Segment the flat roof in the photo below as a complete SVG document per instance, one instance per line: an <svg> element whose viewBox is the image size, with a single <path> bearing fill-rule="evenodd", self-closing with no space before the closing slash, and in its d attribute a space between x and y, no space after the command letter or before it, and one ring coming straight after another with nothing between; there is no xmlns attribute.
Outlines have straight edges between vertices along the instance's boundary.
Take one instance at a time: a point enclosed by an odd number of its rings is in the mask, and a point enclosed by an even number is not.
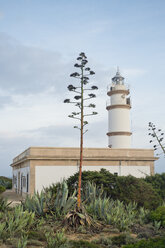
<svg viewBox="0 0 165 248"><path fill-rule="evenodd" d="M84 148L83 151L83 156L84 160L113 160L117 161L122 160L135 160L154 161L158 159L158 157L154 157L154 150L152 149L140 149L128 148L130 149L123 148L119 149L107 148ZM13 163L10 165L13 166L18 164L21 162L28 160L35 160L40 159L38 160L44 159L42 160L48 159L55 160L59 159L64 160L79 160L80 154L80 148L76 147L30 147L13 159Z"/></svg>

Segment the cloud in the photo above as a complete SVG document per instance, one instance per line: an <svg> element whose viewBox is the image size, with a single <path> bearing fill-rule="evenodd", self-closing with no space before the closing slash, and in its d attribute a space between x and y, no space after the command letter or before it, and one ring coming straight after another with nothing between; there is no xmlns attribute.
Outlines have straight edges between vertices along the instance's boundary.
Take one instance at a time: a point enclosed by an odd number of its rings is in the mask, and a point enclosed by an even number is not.
<svg viewBox="0 0 165 248"><path fill-rule="evenodd" d="M67 81L67 75L69 74L70 66L62 60L61 54L56 52L45 50L40 49L35 47L25 46L20 43L4 33L0 33L0 88L5 89L13 93L20 93L24 94L40 92L50 87L55 87L58 92L63 89L64 82Z"/></svg>

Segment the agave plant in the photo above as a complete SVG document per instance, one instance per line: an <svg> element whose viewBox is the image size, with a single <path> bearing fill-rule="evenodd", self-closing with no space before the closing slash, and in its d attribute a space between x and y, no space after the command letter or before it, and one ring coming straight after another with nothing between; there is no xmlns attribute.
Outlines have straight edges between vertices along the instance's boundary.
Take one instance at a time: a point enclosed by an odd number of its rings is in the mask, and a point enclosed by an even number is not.
<svg viewBox="0 0 165 248"><path fill-rule="evenodd" d="M0 197L0 212L4 212L9 210L9 206L11 203L10 201L8 204L7 199Z"/></svg>
<svg viewBox="0 0 165 248"><path fill-rule="evenodd" d="M87 228L90 229L98 229L101 225L95 221L93 219L88 213L84 207L82 203L81 205L81 208L76 208L73 210L68 212L65 217L63 223L66 228L76 230L80 227L82 226Z"/></svg>
<svg viewBox="0 0 165 248"><path fill-rule="evenodd" d="M115 201L106 197L97 197L92 199L89 205L88 203L86 207L89 213L99 220L103 220L104 221L108 224L114 225L116 227L121 231L126 230L136 221L137 209L136 211L137 205L134 203L129 203L128 205L124 205L124 203L118 200Z"/></svg>
<svg viewBox="0 0 165 248"><path fill-rule="evenodd" d="M101 197L99 198L103 198L105 195L105 194L104 190L102 186L99 188L95 185L97 184L92 183L89 181L88 181L85 186L84 189L82 196L82 199L83 203L88 204L95 199Z"/></svg>
<svg viewBox="0 0 165 248"><path fill-rule="evenodd" d="M18 248L26 248L27 246L27 244L28 240L27 242L28 236L26 235L25 235L21 236L22 237L18 240L17 247Z"/></svg>
<svg viewBox="0 0 165 248"><path fill-rule="evenodd" d="M45 196L44 192L41 192L40 195L37 191L37 193L33 193L35 194L31 197L32 196L27 196L24 202L22 202L22 203L24 210L28 210L30 212L36 212L34 213L38 216L44 216L46 212L46 209Z"/></svg>
<svg viewBox="0 0 165 248"><path fill-rule="evenodd" d="M145 207L141 207L138 212L138 215L137 222L142 225L146 223L148 221L148 217L150 212L149 210L144 208Z"/></svg>
<svg viewBox="0 0 165 248"><path fill-rule="evenodd" d="M46 205L49 210L50 211L52 212L58 217L65 215L67 212L71 210L75 207L77 198L76 197L76 190L70 197L68 194L68 187L66 182L64 180L61 185L60 183L58 186L57 192L55 198L52 198L51 200L51 193L49 192L47 192L45 200L46 200Z"/></svg>
<svg viewBox="0 0 165 248"><path fill-rule="evenodd" d="M45 235L47 243L47 248L55 248L53 247L59 248L66 247L67 239L64 234L64 233L63 229L61 232L57 232L55 236L53 232L46 232Z"/></svg>
<svg viewBox="0 0 165 248"><path fill-rule="evenodd" d="M4 214L2 221L0 224L0 237L4 240L5 240L9 237L12 237L16 235L20 235L25 232L28 232L33 225L34 223L34 219L35 215L34 213L30 213L27 211L23 211L23 207L21 206L17 206L11 211L9 211Z"/></svg>

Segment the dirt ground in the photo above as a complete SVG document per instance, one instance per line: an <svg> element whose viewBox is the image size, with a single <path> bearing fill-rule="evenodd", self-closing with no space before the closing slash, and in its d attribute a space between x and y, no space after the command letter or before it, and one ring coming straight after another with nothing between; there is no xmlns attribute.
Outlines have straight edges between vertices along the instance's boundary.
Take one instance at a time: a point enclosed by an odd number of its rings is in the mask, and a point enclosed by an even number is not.
<svg viewBox="0 0 165 248"><path fill-rule="evenodd" d="M23 199L23 197L21 195L17 194L11 190L7 190L1 194L2 197L7 199L8 202L11 202L11 205L9 206L14 206L18 204L20 204Z"/></svg>

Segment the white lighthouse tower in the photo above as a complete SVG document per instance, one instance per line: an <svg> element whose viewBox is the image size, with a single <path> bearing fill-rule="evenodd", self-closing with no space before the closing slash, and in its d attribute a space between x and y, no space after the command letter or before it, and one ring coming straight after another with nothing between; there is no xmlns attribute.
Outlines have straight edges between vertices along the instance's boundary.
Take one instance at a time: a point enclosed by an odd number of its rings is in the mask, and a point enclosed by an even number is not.
<svg viewBox="0 0 165 248"><path fill-rule="evenodd" d="M107 133L109 141L108 142L108 146L111 148L131 148L131 134L132 134L130 130L130 111L131 107L129 93L130 93L128 88L124 83L124 79L125 78L120 75L119 69L117 69L116 75L112 78L112 82L108 89L107 95L110 97L110 101L107 102L107 106L106 108L108 111L108 133Z"/></svg>

